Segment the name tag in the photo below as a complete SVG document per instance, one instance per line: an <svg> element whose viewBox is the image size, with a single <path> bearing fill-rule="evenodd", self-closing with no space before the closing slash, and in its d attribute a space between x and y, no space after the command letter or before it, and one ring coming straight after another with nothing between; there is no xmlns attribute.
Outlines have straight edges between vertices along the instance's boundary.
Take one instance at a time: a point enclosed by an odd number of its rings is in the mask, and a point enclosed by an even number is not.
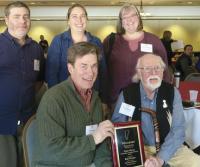
<svg viewBox="0 0 200 167"><path fill-rule="evenodd" d="M120 108L119 113L120 113L129 117L132 117L135 110L135 106L130 105L123 102Z"/></svg>
<svg viewBox="0 0 200 167"><path fill-rule="evenodd" d="M97 129L98 125L96 124L92 125L87 125L86 128L86 135L90 135L91 134Z"/></svg>
<svg viewBox="0 0 200 167"><path fill-rule="evenodd" d="M141 51L144 52L152 53L153 51L153 49L152 44L149 44L141 43Z"/></svg>
<svg viewBox="0 0 200 167"><path fill-rule="evenodd" d="M34 71L39 71L40 69L40 61L36 59L34 59Z"/></svg>

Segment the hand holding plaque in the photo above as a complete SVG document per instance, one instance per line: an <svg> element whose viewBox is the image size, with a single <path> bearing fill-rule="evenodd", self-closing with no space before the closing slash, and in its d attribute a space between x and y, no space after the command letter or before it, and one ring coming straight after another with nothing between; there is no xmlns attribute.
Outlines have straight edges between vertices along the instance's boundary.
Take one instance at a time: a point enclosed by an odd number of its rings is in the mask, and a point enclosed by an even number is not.
<svg viewBox="0 0 200 167"><path fill-rule="evenodd" d="M112 146L113 156L114 167L136 167L143 166L144 164L145 157L144 156L144 146L142 140L141 130L140 126L140 122L127 122L125 123L114 123L114 138L112 142Z"/></svg>
<svg viewBox="0 0 200 167"><path fill-rule="evenodd" d="M92 134L96 145L97 144L98 144L102 142L102 140L103 142L105 138L109 137L113 138L113 128L114 128L112 123L108 120L104 120L106 121L101 122L97 128Z"/></svg>

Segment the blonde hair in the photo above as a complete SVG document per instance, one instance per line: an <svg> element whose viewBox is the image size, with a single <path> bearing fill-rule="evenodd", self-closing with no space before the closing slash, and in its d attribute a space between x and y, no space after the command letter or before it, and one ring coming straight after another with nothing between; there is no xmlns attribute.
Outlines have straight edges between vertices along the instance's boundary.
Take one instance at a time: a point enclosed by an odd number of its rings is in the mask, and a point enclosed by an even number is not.
<svg viewBox="0 0 200 167"><path fill-rule="evenodd" d="M73 4L73 5L69 7L67 14L67 19L69 19L71 14L72 10L77 7L82 9L84 12L87 19L88 19L88 15L85 7L82 5L78 3L77 3Z"/></svg>
<svg viewBox="0 0 200 167"><path fill-rule="evenodd" d="M122 15L124 12L125 11L129 10L133 10L135 11L137 16L138 16L139 22L139 24L137 28L137 31L139 31L143 30L143 25L139 10L138 9L133 3L125 3L120 10L119 15L117 22L117 33L122 34L126 33L125 32L125 30L122 25Z"/></svg>

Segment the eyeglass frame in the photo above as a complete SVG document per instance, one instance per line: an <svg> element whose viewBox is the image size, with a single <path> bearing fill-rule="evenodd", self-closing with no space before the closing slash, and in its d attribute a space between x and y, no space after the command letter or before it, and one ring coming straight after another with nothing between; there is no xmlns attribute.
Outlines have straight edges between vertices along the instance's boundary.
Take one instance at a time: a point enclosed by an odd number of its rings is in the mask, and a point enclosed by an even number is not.
<svg viewBox="0 0 200 167"><path fill-rule="evenodd" d="M153 66L155 67L149 66L145 66L147 67L139 67L135 69L140 70L141 70L145 73L151 73L152 71L153 70L155 71L153 72L160 73L158 72L163 72L165 68L162 66Z"/></svg>
<svg viewBox="0 0 200 167"><path fill-rule="evenodd" d="M138 17L138 14L136 13L132 14L131 16L127 17L121 17L119 18L123 21L126 21L135 17Z"/></svg>

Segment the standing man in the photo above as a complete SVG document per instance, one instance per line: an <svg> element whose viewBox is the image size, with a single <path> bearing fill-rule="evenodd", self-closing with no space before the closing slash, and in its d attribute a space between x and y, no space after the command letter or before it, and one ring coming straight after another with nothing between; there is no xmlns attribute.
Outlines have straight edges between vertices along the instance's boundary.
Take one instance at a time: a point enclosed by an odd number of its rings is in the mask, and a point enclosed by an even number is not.
<svg viewBox="0 0 200 167"><path fill-rule="evenodd" d="M112 119L112 121L117 122L125 122L129 120L137 121L141 121L141 125L142 129L143 139L145 146L145 151L146 159L144 167L158 167L165 166L168 164L173 167L199 167L200 161L200 156L196 154L185 146L183 144L185 137L185 122L184 118L182 102L180 94L174 86L163 81L163 73L166 66L160 56L152 54L146 54L138 59L136 67L137 74L134 77L134 81L137 81L137 83L132 83L129 87L125 88L120 95L118 100L116 106ZM125 111L120 110L122 104L129 107L129 114L132 106L132 117L130 118L127 116Z"/></svg>
<svg viewBox="0 0 200 167"><path fill-rule="evenodd" d="M29 38L27 34L30 28L30 10L28 6L22 2L17 1L9 4L5 7L5 21L7 28L4 33L0 35L0 67L0 161L1 167L16 167L18 162L22 158L17 155L18 148L17 145L19 134L17 134L17 130L20 134L19 127L20 125L21 127L36 110L35 101L35 94L42 84L44 76L43 75L43 65L44 61L43 52L40 46L36 42Z"/></svg>
<svg viewBox="0 0 200 167"><path fill-rule="evenodd" d="M168 64L171 65L171 59L173 55L171 54L173 54L171 46L171 43L177 41L173 39L172 38L172 32L168 30L167 30L163 32L163 38L162 36L161 40L166 50L168 59Z"/></svg>
<svg viewBox="0 0 200 167"><path fill-rule="evenodd" d="M42 48L45 54L47 54L48 49L49 45L48 42L44 37L44 35L40 35L40 39L39 44Z"/></svg>
<svg viewBox="0 0 200 167"><path fill-rule="evenodd" d="M53 87L46 92L42 99L37 112L36 121L36 139L38 143L34 150L32 163L34 167L46 165L49 166L78 167L112 167L111 156L107 147L107 144L104 140L108 137L112 137L114 130L113 124L109 120L103 121L102 117L103 115L101 102L97 92L92 88L98 74L98 66L100 58L100 54L98 48L93 44L86 42L81 42L75 44L68 49L67 65L70 75L68 79Z"/></svg>

